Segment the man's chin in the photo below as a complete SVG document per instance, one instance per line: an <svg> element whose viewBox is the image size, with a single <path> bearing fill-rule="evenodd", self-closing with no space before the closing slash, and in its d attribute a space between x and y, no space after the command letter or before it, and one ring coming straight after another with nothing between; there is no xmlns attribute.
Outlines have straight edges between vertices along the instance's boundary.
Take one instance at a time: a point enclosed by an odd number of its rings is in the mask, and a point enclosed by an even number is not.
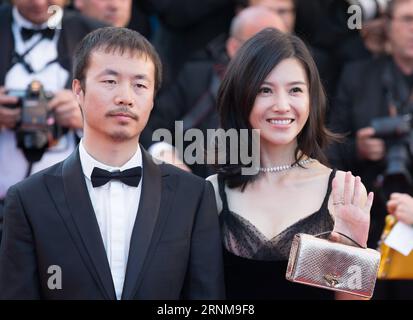
<svg viewBox="0 0 413 320"><path fill-rule="evenodd" d="M118 143L127 141L131 140L138 137L136 136L138 135L131 135L131 134L124 131L117 131L119 132L114 132L110 134L110 137L113 141Z"/></svg>
<svg viewBox="0 0 413 320"><path fill-rule="evenodd" d="M42 13L44 12L37 14L32 12L27 18L28 20L37 25L39 25L43 24L47 22L49 18L49 15L47 14Z"/></svg>

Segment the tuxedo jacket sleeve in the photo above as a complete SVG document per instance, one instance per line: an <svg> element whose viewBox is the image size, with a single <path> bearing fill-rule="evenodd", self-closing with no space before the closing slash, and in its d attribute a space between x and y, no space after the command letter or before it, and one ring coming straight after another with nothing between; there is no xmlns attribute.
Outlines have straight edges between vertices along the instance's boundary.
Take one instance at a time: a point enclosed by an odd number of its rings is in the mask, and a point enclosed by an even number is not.
<svg viewBox="0 0 413 320"><path fill-rule="evenodd" d="M206 182L203 196L198 209L193 231L191 244L190 257L183 295L182 299L222 299L224 296L222 284L224 283L221 269L220 252L217 260L217 248L221 247L220 235L216 223L215 219L211 219L210 212L217 212L215 196L211 183Z"/></svg>
<svg viewBox="0 0 413 320"><path fill-rule="evenodd" d="M4 218L7 222L2 221L2 224L6 226L4 232L6 234L5 241L2 241L2 246L5 248L0 269L0 278L2 283L7 283L11 284L4 293L1 287L0 297L5 294L11 298L16 296L20 299L40 299L40 291L35 249L32 232L25 211L19 198L19 193L16 188L12 187L8 190L4 211L8 213Z"/></svg>

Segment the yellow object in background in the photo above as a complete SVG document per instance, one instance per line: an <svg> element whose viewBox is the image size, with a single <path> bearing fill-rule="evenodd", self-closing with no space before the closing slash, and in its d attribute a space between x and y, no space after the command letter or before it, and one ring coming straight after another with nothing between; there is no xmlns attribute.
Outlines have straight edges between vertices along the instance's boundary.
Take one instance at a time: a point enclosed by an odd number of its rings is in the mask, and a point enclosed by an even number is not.
<svg viewBox="0 0 413 320"><path fill-rule="evenodd" d="M378 275L378 279L385 280L413 280L413 250L407 257L397 251L389 247L384 243L386 238L398 220L392 215L386 215L385 225L381 239L379 249L381 253L381 260Z"/></svg>

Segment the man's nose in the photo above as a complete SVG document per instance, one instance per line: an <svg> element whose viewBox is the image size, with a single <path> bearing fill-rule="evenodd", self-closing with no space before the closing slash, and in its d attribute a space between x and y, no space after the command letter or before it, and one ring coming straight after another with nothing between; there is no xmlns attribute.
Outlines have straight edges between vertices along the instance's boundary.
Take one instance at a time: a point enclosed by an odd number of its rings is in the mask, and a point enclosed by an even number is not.
<svg viewBox="0 0 413 320"><path fill-rule="evenodd" d="M109 6L107 7L109 7L111 11L117 11L120 7L122 3L123 0L110 0L109 2Z"/></svg>
<svg viewBox="0 0 413 320"><path fill-rule="evenodd" d="M130 85L125 84L120 86L119 87L115 98L115 102L118 106L119 105L133 106L134 102L133 94L133 90Z"/></svg>

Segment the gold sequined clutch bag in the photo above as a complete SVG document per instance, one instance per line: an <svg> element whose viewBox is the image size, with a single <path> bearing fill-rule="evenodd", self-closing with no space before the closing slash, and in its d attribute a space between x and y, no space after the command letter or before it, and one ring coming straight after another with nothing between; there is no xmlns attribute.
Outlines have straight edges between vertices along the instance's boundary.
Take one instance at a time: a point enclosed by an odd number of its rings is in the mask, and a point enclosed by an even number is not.
<svg viewBox="0 0 413 320"><path fill-rule="evenodd" d="M361 247L356 243L358 247L346 245L320 238L331 232L319 234L315 236L302 233L295 235L292 244L286 274L286 279L290 281L303 284L331 290L343 292L367 298L372 298L377 276L380 260L380 253L375 250ZM347 236L340 234L347 238Z"/></svg>

